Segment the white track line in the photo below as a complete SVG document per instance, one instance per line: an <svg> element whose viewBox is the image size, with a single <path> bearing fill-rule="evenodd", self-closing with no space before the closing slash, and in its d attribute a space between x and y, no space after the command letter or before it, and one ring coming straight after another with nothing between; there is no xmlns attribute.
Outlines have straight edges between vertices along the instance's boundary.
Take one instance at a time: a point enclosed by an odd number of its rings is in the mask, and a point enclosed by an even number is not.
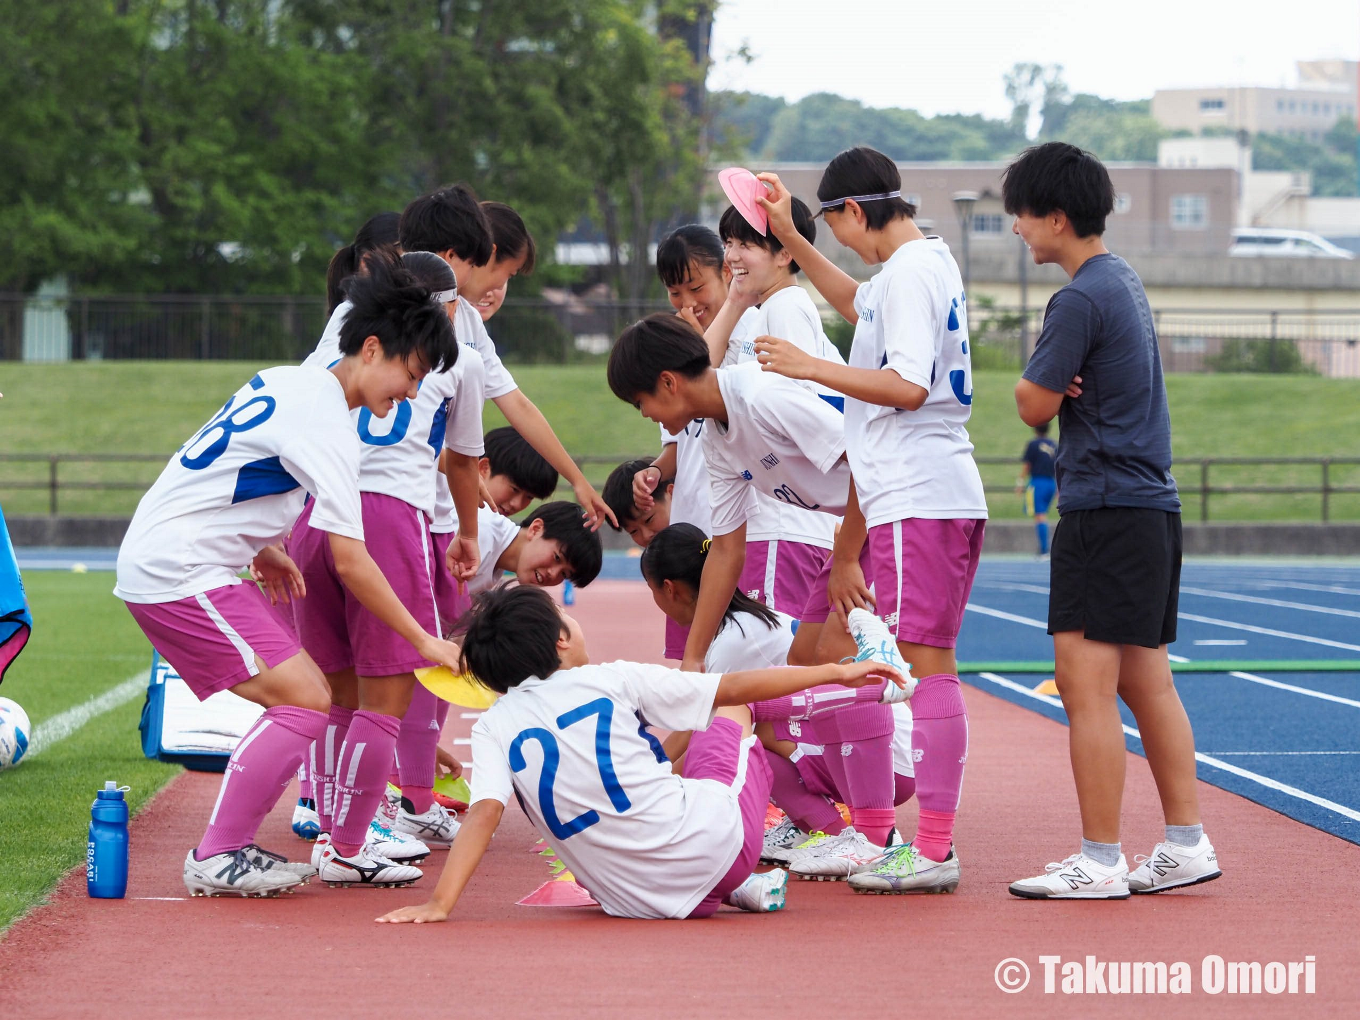
<svg viewBox="0 0 1360 1020"><path fill-rule="evenodd" d="M1242 631L1277 637L1334 648L1360 652L1360 645L1352 644L1285 631L1234 622L1215 618L1182 612L1178 614L1181 619Z"/></svg>
<svg viewBox="0 0 1360 1020"><path fill-rule="evenodd" d="M1356 708L1360 708L1360 701L1286 683L1246 672L1232 671L1229 675L1247 681L1299 694Z"/></svg>
<svg viewBox="0 0 1360 1020"><path fill-rule="evenodd" d="M1197 761L1249 780L1265 787L1334 812L1353 821L1360 822L1360 812L1354 809L1232 764L1207 754L1196 752L1195 757ZM1001 686L1046 704L1060 706L1060 700L1053 696L1041 695L1019 684L993 673L982 673L982 677ZM1136 728L1126 725L1121 725L1125 733L1141 741L1141 735Z"/></svg>
<svg viewBox="0 0 1360 1020"><path fill-rule="evenodd" d="M1251 751L1213 752L1213 756L1219 757L1236 756L1315 756L1360 755L1360 751L1354 750L1329 750L1325 751Z"/></svg>
<svg viewBox="0 0 1360 1020"><path fill-rule="evenodd" d="M1350 588L1337 585L1329 585L1313 584L1302 582L1287 582L1264 580L1258 580L1253 582L1257 586L1267 588L1283 588L1360 596L1360 589Z"/></svg>
<svg viewBox="0 0 1360 1020"><path fill-rule="evenodd" d="M1201 640L1196 640L1192 643L1197 646L1243 646L1249 643L1246 639L1203 639Z"/></svg>
<svg viewBox="0 0 1360 1020"><path fill-rule="evenodd" d="M80 704L38 723L35 727L28 751L27 757L33 757L73 734L91 720L117 708L146 691L149 680L148 671L144 670L103 693L95 696Z"/></svg>
<svg viewBox="0 0 1360 1020"><path fill-rule="evenodd" d="M969 602L965 605L965 609L1008 621L1041 629L1047 632L1047 623L1039 620L1010 613ZM1192 661L1182 656L1168 653L1169 660L1176 662L1187 662Z"/></svg>
<svg viewBox="0 0 1360 1020"><path fill-rule="evenodd" d="M1360 619L1360 611L1336 608L1261 597L1187 586L1179 588L1182 593L1259 605L1291 609L1356 619Z"/></svg>

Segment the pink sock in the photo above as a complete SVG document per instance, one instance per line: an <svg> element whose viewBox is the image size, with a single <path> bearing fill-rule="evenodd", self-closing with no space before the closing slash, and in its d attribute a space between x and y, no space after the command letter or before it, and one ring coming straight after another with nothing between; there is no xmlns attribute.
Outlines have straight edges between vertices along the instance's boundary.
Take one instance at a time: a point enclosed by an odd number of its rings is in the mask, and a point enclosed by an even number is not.
<svg viewBox="0 0 1360 1020"><path fill-rule="evenodd" d="M774 752L767 752L766 758L773 774L771 800L790 817L794 824L805 832L822 831L832 834L840 832L845 824L836 806L829 798L809 791L803 782L796 766L789 760Z"/></svg>
<svg viewBox="0 0 1360 1020"><path fill-rule="evenodd" d="M309 753L305 755L297 774L299 781L299 799L313 799L314 795L311 774L309 768L311 744L309 746Z"/></svg>
<svg viewBox="0 0 1360 1020"><path fill-rule="evenodd" d="M894 805L899 806L910 800L914 795L916 784L914 777L909 777L894 773L894 780L895 785L894 794Z"/></svg>
<svg viewBox="0 0 1360 1020"><path fill-rule="evenodd" d="M361 848L383 792L400 728L400 718L364 710L355 712L339 758L335 786L335 816L331 842L343 856L351 856Z"/></svg>
<svg viewBox="0 0 1360 1020"><path fill-rule="evenodd" d="M756 702L751 707L754 722L779 722L786 721L794 717L794 701L793 696L785 696L779 698ZM801 694L797 696L801 699Z"/></svg>
<svg viewBox="0 0 1360 1020"><path fill-rule="evenodd" d="M878 846L885 846L889 835L895 824L896 816L894 808L851 807L852 824L858 832L862 833L873 843Z"/></svg>
<svg viewBox="0 0 1360 1020"><path fill-rule="evenodd" d="M913 842L919 852L930 860L943 861L949 853L968 749L968 727L966 709L957 675L936 674L920 679L911 703L913 718L912 747L918 758L915 768L916 792L921 808L917 835Z"/></svg>
<svg viewBox="0 0 1360 1020"><path fill-rule="evenodd" d="M335 804L335 776L340 752L352 721L354 709L332 704L323 733L314 743L308 756L321 832L329 833L332 829Z"/></svg>
<svg viewBox="0 0 1360 1020"><path fill-rule="evenodd" d="M408 809L418 814L427 811L433 802L432 786L434 781L436 749L441 729L437 716L440 700L421 684L417 682L407 711L402 718L396 748L399 778L403 799L409 800L412 806Z"/></svg>
<svg viewBox="0 0 1360 1020"><path fill-rule="evenodd" d="M318 711L290 706L277 706L267 710L241 740L229 761L207 829L195 853L198 860L240 849L253 842L259 824L276 802L299 765L309 743L321 735L327 718Z"/></svg>

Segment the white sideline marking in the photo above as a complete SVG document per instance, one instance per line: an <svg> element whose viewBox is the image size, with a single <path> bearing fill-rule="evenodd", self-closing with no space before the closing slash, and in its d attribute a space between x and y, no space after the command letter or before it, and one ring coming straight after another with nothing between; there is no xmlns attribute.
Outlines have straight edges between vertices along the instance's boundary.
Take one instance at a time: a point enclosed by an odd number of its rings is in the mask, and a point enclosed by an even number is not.
<svg viewBox="0 0 1360 1020"><path fill-rule="evenodd" d="M1046 622L1031 618L1009 613L969 602L965 605L965 610L970 610L997 618L1042 629L1046 632L1048 627ZM1168 657L1170 661L1182 663L1192 661L1185 657L1168 653Z"/></svg>
<svg viewBox="0 0 1360 1020"><path fill-rule="evenodd" d="M1353 644L1286 631L1278 630L1182 612L1178 614L1181 619L1242 631L1277 637L1330 647L1360 652L1360 645Z"/></svg>
<svg viewBox="0 0 1360 1020"><path fill-rule="evenodd" d="M1270 789L1313 804L1352 820L1360 822L1360 812L1346 806L1259 774L1255 773L1212 756L1196 751L1195 760L1249 780ZM1046 704L1061 704L1056 696L1040 695L1022 685L993 673L981 673L982 677L1001 686ZM1122 724L1123 732L1141 741L1141 735L1136 728Z"/></svg>
<svg viewBox="0 0 1360 1020"><path fill-rule="evenodd" d="M149 672L144 670L101 694L97 695L78 705L40 722L35 726L27 757L33 757L50 747L72 735L91 720L117 708L146 691L149 681Z"/></svg>
<svg viewBox="0 0 1360 1020"><path fill-rule="evenodd" d="M1246 672L1233 671L1228 675L1258 684L1353 707L1360 708L1360 701L1355 700L1286 683Z"/></svg>
<svg viewBox="0 0 1360 1020"><path fill-rule="evenodd" d="M1297 756L1360 755L1360 751L1352 750L1327 750L1325 751L1246 751L1212 752L1215 757L1238 756Z"/></svg>
<svg viewBox="0 0 1360 1020"><path fill-rule="evenodd" d="M1246 603L1298 610L1337 616L1360 619L1360 611L1288 601L1187 586L1183 586L1179 589L1183 593Z"/></svg>
<svg viewBox="0 0 1360 1020"><path fill-rule="evenodd" d="M1360 589L1349 588L1338 585L1325 585L1300 582L1286 582L1267 580L1258 580L1254 584L1267 588L1290 588L1294 589L1360 596Z"/></svg>
<svg viewBox="0 0 1360 1020"><path fill-rule="evenodd" d="M1197 646L1242 646L1248 644L1247 639L1202 639L1192 642Z"/></svg>

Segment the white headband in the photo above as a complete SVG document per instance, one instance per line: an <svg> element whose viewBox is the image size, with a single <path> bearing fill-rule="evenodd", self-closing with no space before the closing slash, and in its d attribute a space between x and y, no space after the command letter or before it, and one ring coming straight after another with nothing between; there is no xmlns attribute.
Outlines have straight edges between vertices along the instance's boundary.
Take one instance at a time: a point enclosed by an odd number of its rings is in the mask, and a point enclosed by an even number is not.
<svg viewBox="0 0 1360 1020"><path fill-rule="evenodd" d="M457 287L431 293L431 299L437 303L448 303L457 299L458 295Z"/></svg>
<svg viewBox="0 0 1360 1020"><path fill-rule="evenodd" d="M847 196L833 200L821 202L821 207L823 211L842 205L848 201L853 200L859 203L896 198L901 196L901 190L895 190L885 193Z"/></svg>

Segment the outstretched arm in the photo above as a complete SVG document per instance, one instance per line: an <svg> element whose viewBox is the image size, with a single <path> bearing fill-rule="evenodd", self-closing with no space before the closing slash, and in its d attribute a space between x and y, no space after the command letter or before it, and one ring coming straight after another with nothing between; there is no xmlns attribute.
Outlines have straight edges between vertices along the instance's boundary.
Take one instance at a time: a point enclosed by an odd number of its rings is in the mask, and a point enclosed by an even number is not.
<svg viewBox="0 0 1360 1020"><path fill-rule="evenodd" d="M504 812L504 805L494 800L480 800L470 807L447 858L436 887L429 901L422 905L399 908L375 919L380 923L427 923L443 921L448 917L480 862Z"/></svg>
<svg viewBox="0 0 1360 1020"><path fill-rule="evenodd" d="M723 674L714 701L715 707L742 705L783 697L823 684L840 684L847 687L859 687L880 679L885 679L903 688L905 680L896 669L885 664L866 660L843 664L835 663L806 667L780 667Z"/></svg>
<svg viewBox="0 0 1360 1020"><path fill-rule="evenodd" d="M767 213L771 230L791 255L807 278L824 298L851 324L859 322L854 301L859 284L850 276L836 266L809 241L796 231L793 223L790 193L776 174L762 173L755 176L770 187L769 196L758 196L757 200Z"/></svg>

